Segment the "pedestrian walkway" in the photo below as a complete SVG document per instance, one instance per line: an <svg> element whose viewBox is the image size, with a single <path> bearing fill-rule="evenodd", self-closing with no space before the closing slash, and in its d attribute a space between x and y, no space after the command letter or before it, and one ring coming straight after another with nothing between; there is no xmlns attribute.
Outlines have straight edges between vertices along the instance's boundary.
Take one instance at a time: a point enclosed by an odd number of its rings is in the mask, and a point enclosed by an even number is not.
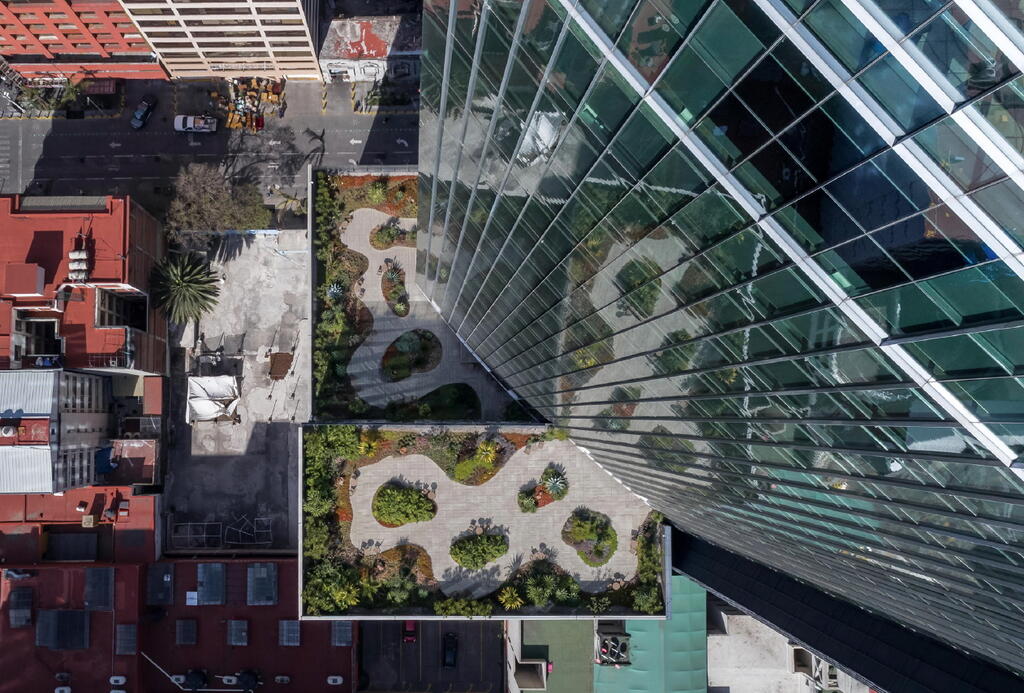
<svg viewBox="0 0 1024 693"><path fill-rule="evenodd" d="M391 401L419 398L444 385L464 382L474 388L480 400L484 421L498 421L503 419L504 408L510 401L509 397L466 349L432 306L415 282L416 248L396 246L382 251L372 247L369 238L375 229L393 218L379 210L357 209L341 233L341 240L353 250L368 257L368 269L363 276L363 302L373 315L373 330L356 350L348 366L350 380L360 398L372 406L384 407ZM395 382L385 381L381 361L389 345L404 333L416 329L425 329L434 334L442 345L442 359L437 367L427 372L413 374L408 378ZM384 267L386 259L396 260L406 273L405 285L409 298L409 313L404 316L397 316L388 305L382 292L378 268ZM403 218L397 224L408 231L416 227L416 219Z"/></svg>
<svg viewBox="0 0 1024 693"><path fill-rule="evenodd" d="M390 456L373 465L362 467L351 495L353 518L350 537L354 545L365 550L386 550L402 544L416 544L430 553L434 574L446 595L466 594L475 599L494 591L519 567L541 553L578 579L584 592L604 592L613 581L631 579L636 572L637 558L631 547L631 533L641 525L651 509L568 440L536 443L514 453L504 467L489 481L480 486L468 486L452 481L434 461L425 455ZM618 538L618 548L607 564L597 567L587 566L574 550L561 540L561 530L572 511L581 505L609 516ZM438 510L434 519L390 529L379 524L371 513L372 498L379 487L393 480L434 491ZM455 564L449 553L451 543L481 524L509 538L509 551L502 558L475 572ZM521 512L517 502L518 491L535 485L543 471L552 463L562 467L570 485L567 496L532 513Z"/></svg>

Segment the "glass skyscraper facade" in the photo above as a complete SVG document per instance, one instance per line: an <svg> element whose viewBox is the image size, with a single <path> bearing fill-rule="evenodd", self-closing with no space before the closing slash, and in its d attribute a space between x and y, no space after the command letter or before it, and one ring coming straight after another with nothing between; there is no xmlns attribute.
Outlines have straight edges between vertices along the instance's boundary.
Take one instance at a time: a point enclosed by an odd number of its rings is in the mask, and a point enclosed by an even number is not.
<svg viewBox="0 0 1024 693"><path fill-rule="evenodd" d="M591 452L594 458L683 529L967 651L1024 672L1024 483L1017 459L1024 448L1024 51L1024 11L1016 0L425 0L422 76L421 201L417 280L451 328L507 386Z"/></svg>

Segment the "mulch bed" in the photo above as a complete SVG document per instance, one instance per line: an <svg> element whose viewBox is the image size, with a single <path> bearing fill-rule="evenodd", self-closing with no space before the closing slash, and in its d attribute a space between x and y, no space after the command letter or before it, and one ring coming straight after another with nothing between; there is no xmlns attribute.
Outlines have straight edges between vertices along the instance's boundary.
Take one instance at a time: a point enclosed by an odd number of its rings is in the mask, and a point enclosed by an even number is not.
<svg viewBox="0 0 1024 693"><path fill-rule="evenodd" d="M345 202L346 209L373 208L392 216L409 218L417 216L418 188L416 176L387 176L387 191L385 203L377 205L370 204L366 199L365 191L374 183L382 179L378 176L369 175L359 176L343 175L335 178L342 198ZM401 191L401 199L399 199L399 191Z"/></svg>
<svg viewBox="0 0 1024 693"><path fill-rule="evenodd" d="M532 494L537 503L537 507L541 508L556 501L544 485L540 485L536 486Z"/></svg>
<svg viewBox="0 0 1024 693"><path fill-rule="evenodd" d="M403 268L400 272L400 282L394 282L389 279L386 274L382 275L381 284L381 289L390 309L398 316L403 317L408 314L409 302L408 295L405 289L405 271ZM402 300L398 301L391 300L391 291L397 287L401 289ZM395 305L400 302L406 306L406 313L400 313L395 310Z"/></svg>

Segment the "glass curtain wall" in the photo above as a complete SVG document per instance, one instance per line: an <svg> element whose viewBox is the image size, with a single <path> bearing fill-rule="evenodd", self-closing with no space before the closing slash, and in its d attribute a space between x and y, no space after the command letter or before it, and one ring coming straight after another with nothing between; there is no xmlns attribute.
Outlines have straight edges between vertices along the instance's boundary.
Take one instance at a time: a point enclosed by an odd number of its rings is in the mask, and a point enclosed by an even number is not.
<svg viewBox="0 0 1024 693"><path fill-rule="evenodd" d="M420 176L422 202L416 279L457 334L506 385L590 451L599 463L686 530L962 648L1024 672L1024 484L1014 463L1024 448L1024 102L1022 12L1017 2L898 0L498 0L479 3L425 1Z"/></svg>

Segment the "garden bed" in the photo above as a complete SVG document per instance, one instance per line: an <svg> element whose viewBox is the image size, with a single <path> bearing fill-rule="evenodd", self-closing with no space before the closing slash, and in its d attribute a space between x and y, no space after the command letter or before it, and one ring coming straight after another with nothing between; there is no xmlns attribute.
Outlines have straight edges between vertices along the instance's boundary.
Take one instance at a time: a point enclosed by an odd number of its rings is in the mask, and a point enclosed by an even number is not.
<svg viewBox="0 0 1024 693"><path fill-rule="evenodd" d="M334 177L343 203L346 209L373 208L395 217L406 218L416 218L418 214L418 185L416 176L392 176L394 177L340 175Z"/></svg>
<svg viewBox="0 0 1024 693"><path fill-rule="evenodd" d="M594 567L602 565L608 562L617 549L617 535L608 516L586 508L578 508L567 520L562 530L562 540L576 550L580 558L588 565Z"/></svg>
<svg viewBox="0 0 1024 693"><path fill-rule="evenodd" d="M314 407L318 415L344 417L358 412L349 410L349 404L356 399L347 370L352 355L373 328L372 315L352 289L357 279L368 267L368 258L348 248L340 239L339 228L344 212L338 189L327 175L318 172L314 199L316 276L312 368Z"/></svg>
<svg viewBox="0 0 1024 693"><path fill-rule="evenodd" d="M517 497L518 505L523 512L531 513L552 503L563 499L568 494L569 488L568 481L562 471L551 464L542 474L538 484L530 488L521 490Z"/></svg>
<svg viewBox="0 0 1024 693"><path fill-rule="evenodd" d="M386 484L377 489L372 502L372 512L375 519L383 526L391 528L399 527L414 522L424 522L433 519L437 512L437 506L424 490L396 484Z"/></svg>
<svg viewBox="0 0 1024 693"><path fill-rule="evenodd" d="M389 307L396 316L403 317L409 314L409 298L405 286L405 269L400 267L397 263L393 263L382 273L381 284L381 291Z"/></svg>
<svg viewBox="0 0 1024 693"><path fill-rule="evenodd" d="M396 218L388 223L380 226L373 230L370 235L370 242L372 247L378 250L386 250L393 247L416 247L417 232L415 228L408 231L398 226Z"/></svg>
<svg viewBox="0 0 1024 693"><path fill-rule="evenodd" d="M403 380L415 373L429 372L438 366L442 357L442 347L437 337L428 330L419 329L401 334L387 349L382 358L382 367L386 380L393 382Z"/></svg>

